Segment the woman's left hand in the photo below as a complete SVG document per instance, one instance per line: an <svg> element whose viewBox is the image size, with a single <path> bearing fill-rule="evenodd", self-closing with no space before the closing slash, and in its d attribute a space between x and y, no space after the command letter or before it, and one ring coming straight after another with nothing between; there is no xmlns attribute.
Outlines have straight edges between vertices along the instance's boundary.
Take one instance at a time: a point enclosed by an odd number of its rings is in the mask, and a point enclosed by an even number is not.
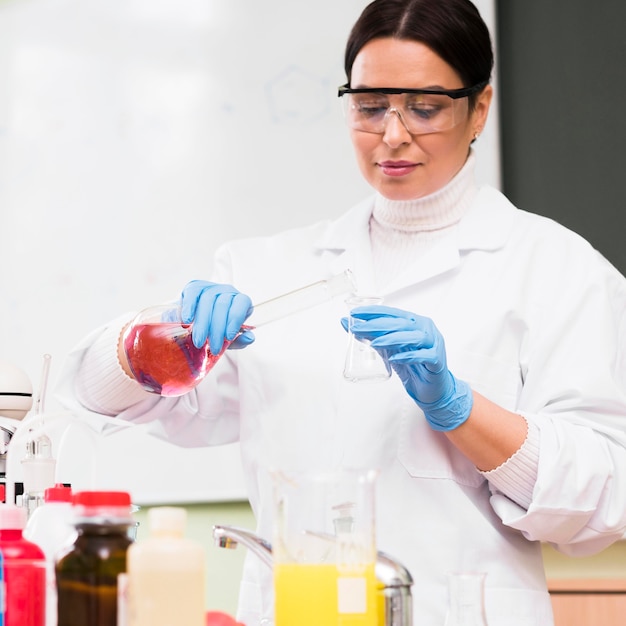
<svg viewBox="0 0 626 626"><path fill-rule="evenodd" d="M352 331L356 338L371 341L371 346L377 350L399 376L407 391L424 412L427 420L434 430L447 431L455 429L468 419L473 403L472 391L468 384L455 378L448 369L444 339L432 320L400 309L378 305L355 307L351 312L351 316L361 321L352 323ZM342 324L347 330L347 319L343 318Z"/></svg>

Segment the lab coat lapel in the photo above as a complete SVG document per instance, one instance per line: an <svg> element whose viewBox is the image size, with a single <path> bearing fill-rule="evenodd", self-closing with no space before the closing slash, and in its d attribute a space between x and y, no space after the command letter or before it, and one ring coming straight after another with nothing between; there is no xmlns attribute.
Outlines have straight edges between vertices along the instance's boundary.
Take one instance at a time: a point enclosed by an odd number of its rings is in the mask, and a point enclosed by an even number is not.
<svg viewBox="0 0 626 626"><path fill-rule="evenodd" d="M420 283L453 269L459 265L459 254L455 239L452 236L442 241L435 247L422 256L417 260L405 268L403 272L397 275L384 289L382 295L384 296L401 290L412 285Z"/></svg>
<svg viewBox="0 0 626 626"><path fill-rule="evenodd" d="M369 221L373 207L373 198L369 198L354 207L340 218L331 224L329 228L317 242L317 246L322 256L328 263L331 273L336 274L348 269L352 271L357 284L357 291L362 294L375 294L375 282L369 234Z"/></svg>
<svg viewBox="0 0 626 626"><path fill-rule="evenodd" d="M467 212L454 230L429 251L411 264L386 287L381 295L387 295L438 276L455 269L460 265L463 254L473 250L493 251L501 248L505 243L511 234L515 212L513 205L498 191L490 187L483 187L479 191Z"/></svg>
<svg viewBox="0 0 626 626"><path fill-rule="evenodd" d="M453 232L430 251L411 264L388 285L384 289L382 293L377 294L369 234L369 223L374 200L370 198L354 207L338 220L332 223L316 244L322 257L326 259L332 273L338 273L346 269L353 270L360 293L384 296L443 274L459 266L463 253L473 250L496 250L503 246L512 231L515 212L513 205L498 191L490 187L483 187L478 192L471 207Z"/></svg>

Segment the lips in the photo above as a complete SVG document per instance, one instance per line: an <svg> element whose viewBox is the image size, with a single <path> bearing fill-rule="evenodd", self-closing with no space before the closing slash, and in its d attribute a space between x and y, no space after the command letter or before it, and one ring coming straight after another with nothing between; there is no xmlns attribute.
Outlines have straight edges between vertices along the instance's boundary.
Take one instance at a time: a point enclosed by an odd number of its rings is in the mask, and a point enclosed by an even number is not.
<svg viewBox="0 0 626 626"><path fill-rule="evenodd" d="M378 162L379 167L384 174L389 176L398 177L404 176L412 172L418 165L417 163L406 161L391 161L386 161Z"/></svg>

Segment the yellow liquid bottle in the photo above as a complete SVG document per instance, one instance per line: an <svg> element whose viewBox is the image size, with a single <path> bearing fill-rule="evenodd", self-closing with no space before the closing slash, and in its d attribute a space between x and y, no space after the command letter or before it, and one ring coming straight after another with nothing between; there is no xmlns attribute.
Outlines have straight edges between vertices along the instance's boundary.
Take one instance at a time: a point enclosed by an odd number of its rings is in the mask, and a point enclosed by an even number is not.
<svg viewBox="0 0 626 626"><path fill-rule="evenodd" d="M275 626L378 626L378 613L377 584L374 564L368 565L360 572L341 573L335 564L313 564L277 563L274 567L275 611Z"/></svg>

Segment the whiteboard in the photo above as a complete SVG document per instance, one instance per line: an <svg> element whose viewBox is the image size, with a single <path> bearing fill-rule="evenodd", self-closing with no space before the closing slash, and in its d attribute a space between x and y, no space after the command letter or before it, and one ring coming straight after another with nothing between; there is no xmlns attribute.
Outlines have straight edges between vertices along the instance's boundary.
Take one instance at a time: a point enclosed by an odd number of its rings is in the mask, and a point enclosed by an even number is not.
<svg viewBox="0 0 626 626"><path fill-rule="evenodd" d="M271 233L338 215L371 192L359 176L335 91L344 82L343 49L350 28L367 1L359 0L319 0L307 3L273 0L0 0L0 357L25 369L37 390L44 353L52 354L51 388L67 353L87 332L122 313L175 297L189 280L208 276L213 250L227 238ZM116 477L133 490L136 500L191 501L245 498L236 445L217 450L183 450L149 437L140 430L101 442L97 452L98 476ZM479 180L500 186L496 109L477 146ZM489 25L494 25L493 0L477 3ZM231 482L219 488L205 477L218 473ZM48 407L57 409L49 394Z"/></svg>

